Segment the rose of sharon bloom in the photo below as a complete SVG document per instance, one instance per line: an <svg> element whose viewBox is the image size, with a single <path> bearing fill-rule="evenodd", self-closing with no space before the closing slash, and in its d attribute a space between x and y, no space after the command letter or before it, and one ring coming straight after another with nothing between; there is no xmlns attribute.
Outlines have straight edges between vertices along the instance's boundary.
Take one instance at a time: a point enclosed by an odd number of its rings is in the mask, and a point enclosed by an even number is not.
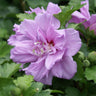
<svg viewBox="0 0 96 96"><path fill-rule="evenodd" d="M55 76L59 78L70 79L72 78L77 71L77 65L75 61L74 62L72 56L73 56L77 53L81 46L81 42L78 31L75 30L71 28L69 29L64 29L58 30L58 29L60 26L60 22L54 21L54 20L50 14L46 14L46 13L44 14L38 14L35 18L35 20L29 20L25 19L20 25L14 25L14 30L16 33L16 34L11 36L8 41L9 44L14 46L14 47L11 51L11 56L10 58L15 62L24 64L26 63L30 63L29 66L21 70L23 70L27 74L33 75L35 80L43 83L51 85L53 76Z"/></svg>
<svg viewBox="0 0 96 96"><path fill-rule="evenodd" d="M87 0L83 1L82 0L81 4L87 4L85 5L81 8L80 7L80 12L78 11L73 12L72 15L72 19L68 22L72 23L70 22L76 23L80 23L86 21L84 20L89 20L90 19L89 6L89 1Z"/></svg>
<svg viewBox="0 0 96 96"><path fill-rule="evenodd" d="M61 12L61 10L58 5L51 2L49 2L46 10L42 7L41 9L38 7L34 9L33 10L30 6L30 10L32 11L24 11L29 14L30 14L34 12L37 14L41 13L45 13L46 12L52 15L55 14L57 14Z"/></svg>
<svg viewBox="0 0 96 96"><path fill-rule="evenodd" d="M80 12L78 11L73 12L72 15L72 19L68 22L71 23L79 23L83 22L84 27L87 28L89 27L89 30L92 31L93 29L96 36L96 14L92 14L90 17L89 8L89 1L87 0L83 1L82 0L81 4L87 4L85 5L81 8L80 7Z"/></svg>

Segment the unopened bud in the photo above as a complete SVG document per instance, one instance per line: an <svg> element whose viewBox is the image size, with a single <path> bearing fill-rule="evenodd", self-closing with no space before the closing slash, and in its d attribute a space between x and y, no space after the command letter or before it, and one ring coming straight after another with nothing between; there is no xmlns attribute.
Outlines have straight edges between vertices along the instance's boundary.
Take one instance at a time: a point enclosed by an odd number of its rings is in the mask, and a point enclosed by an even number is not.
<svg viewBox="0 0 96 96"><path fill-rule="evenodd" d="M94 51L88 54L88 59L92 64L96 64L96 52Z"/></svg>
<svg viewBox="0 0 96 96"><path fill-rule="evenodd" d="M83 63L85 67L86 67L90 66L90 62L88 60L84 60Z"/></svg>
<svg viewBox="0 0 96 96"><path fill-rule="evenodd" d="M82 62L84 60L84 56L85 57L83 52L79 51L78 53L78 57Z"/></svg>

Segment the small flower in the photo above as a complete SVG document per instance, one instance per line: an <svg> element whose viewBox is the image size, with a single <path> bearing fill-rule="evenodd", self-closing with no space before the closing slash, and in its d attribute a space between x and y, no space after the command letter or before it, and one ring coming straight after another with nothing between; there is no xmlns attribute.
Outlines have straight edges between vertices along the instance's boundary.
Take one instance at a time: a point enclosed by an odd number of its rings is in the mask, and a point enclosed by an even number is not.
<svg viewBox="0 0 96 96"><path fill-rule="evenodd" d="M53 76L66 79L71 79L77 71L77 65L75 61L74 62L72 56L74 56L79 50L81 46L81 42L78 31L75 30L71 28L70 29L66 29L58 30L58 29L60 26L60 22L58 22L58 20L53 18L50 14L44 13L42 14L38 14L35 18L35 20L29 20L25 19L20 25L14 25L15 28L13 29L16 33L16 34L11 36L8 41L9 44L14 46L14 47L11 51L11 57L10 57L14 62L21 63L22 63L23 66L26 63L30 63L28 67L21 69L27 74L33 75L35 80L43 83L51 85Z"/></svg>
<svg viewBox="0 0 96 96"><path fill-rule="evenodd" d="M82 0L81 4L87 4L85 5L81 8L80 7L80 12L76 11L72 13L72 19L68 22L71 23L81 23L82 22L84 26L87 30L88 27L91 32L93 30L96 36L96 14L92 14L90 17L89 8L89 1L87 0L83 1Z"/></svg>

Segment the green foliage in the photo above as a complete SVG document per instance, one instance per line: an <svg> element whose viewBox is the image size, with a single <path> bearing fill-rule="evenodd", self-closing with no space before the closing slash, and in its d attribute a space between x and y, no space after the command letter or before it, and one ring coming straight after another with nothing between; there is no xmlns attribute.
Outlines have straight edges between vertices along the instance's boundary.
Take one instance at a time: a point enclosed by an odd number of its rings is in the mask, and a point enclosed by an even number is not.
<svg viewBox="0 0 96 96"><path fill-rule="evenodd" d="M16 15L19 19L19 21L23 21L25 19L34 19L36 15L35 13L30 14L30 15L26 13L22 14L24 13L21 13Z"/></svg>
<svg viewBox="0 0 96 96"><path fill-rule="evenodd" d="M86 68L85 72L85 76L87 79L88 80L93 80L96 84L96 66L92 66L91 68Z"/></svg>
<svg viewBox="0 0 96 96"><path fill-rule="evenodd" d="M10 53L10 49L13 48L11 46L6 43L8 42L2 41L4 42L0 42L0 57L3 57Z"/></svg>
<svg viewBox="0 0 96 96"><path fill-rule="evenodd" d="M26 75L22 77L18 77L17 80L14 80L15 85L20 88L20 89L25 90L31 86L31 82L33 81L33 77L30 75Z"/></svg>
<svg viewBox="0 0 96 96"><path fill-rule="evenodd" d="M15 86L12 80L13 79L6 78L0 78L0 96L6 96L7 93L7 96L12 96L12 92L11 94L12 90L16 87Z"/></svg>
<svg viewBox="0 0 96 96"><path fill-rule="evenodd" d="M80 96L80 91L77 89L73 87L68 87L68 89L67 87L65 91L67 95L65 96Z"/></svg>
<svg viewBox="0 0 96 96"><path fill-rule="evenodd" d="M63 8L61 13L53 15L58 19L59 19L61 24L61 28L65 26L67 22L71 19L71 14L75 11L81 8L82 7L84 6L82 5L81 4L80 0L76 1L76 0L75 1L71 0L69 3L69 6ZM75 3L76 3L76 4L75 5Z"/></svg>
<svg viewBox="0 0 96 96"><path fill-rule="evenodd" d="M0 66L0 77L10 77L17 71L18 71L20 65L15 63L8 64L10 63L6 63L1 65Z"/></svg>
<svg viewBox="0 0 96 96"><path fill-rule="evenodd" d="M73 78L73 80L78 81L82 81L84 78L84 73L82 60L78 59L80 58L78 55L78 53L74 58L75 62L76 60L77 66L77 72Z"/></svg>

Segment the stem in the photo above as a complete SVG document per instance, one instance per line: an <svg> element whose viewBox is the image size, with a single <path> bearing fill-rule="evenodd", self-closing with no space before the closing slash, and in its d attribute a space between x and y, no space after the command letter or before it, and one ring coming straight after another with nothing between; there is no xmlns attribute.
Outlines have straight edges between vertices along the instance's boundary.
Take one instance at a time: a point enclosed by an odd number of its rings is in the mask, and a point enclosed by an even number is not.
<svg viewBox="0 0 96 96"><path fill-rule="evenodd" d="M23 12L25 12L25 1L21 0L20 1L20 2Z"/></svg>

